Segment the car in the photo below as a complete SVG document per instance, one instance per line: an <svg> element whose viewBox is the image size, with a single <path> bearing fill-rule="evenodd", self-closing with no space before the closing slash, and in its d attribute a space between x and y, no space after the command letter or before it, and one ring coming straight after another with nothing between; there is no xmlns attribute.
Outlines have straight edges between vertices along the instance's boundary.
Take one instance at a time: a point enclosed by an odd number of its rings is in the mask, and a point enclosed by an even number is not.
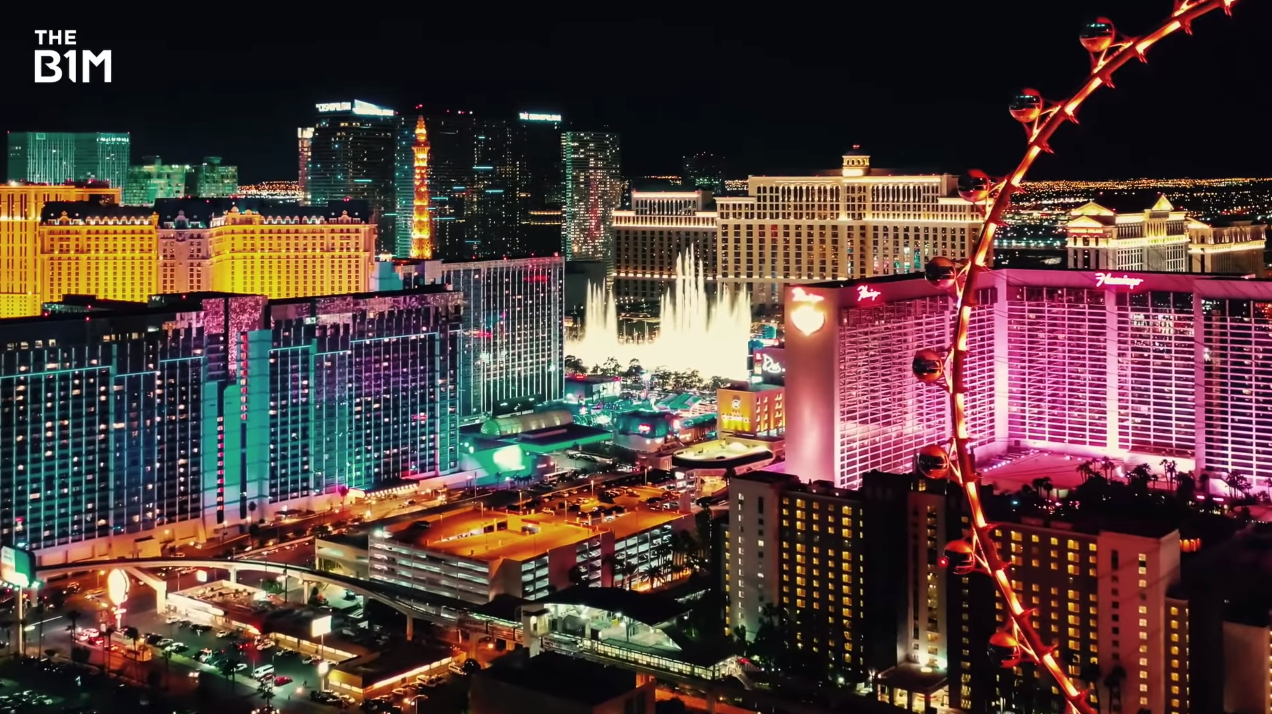
<svg viewBox="0 0 1272 714"><path fill-rule="evenodd" d="M257 642L256 646L259 651L267 650L275 646L274 640L265 639Z"/></svg>
<svg viewBox="0 0 1272 714"><path fill-rule="evenodd" d="M191 630L197 634L203 634L211 630L211 626L207 625L199 624L191 625Z"/></svg>
<svg viewBox="0 0 1272 714"><path fill-rule="evenodd" d="M395 696L400 697L404 697L409 695L410 693L407 689L399 687L400 688L395 688L390 692Z"/></svg>
<svg viewBox="0 0 1272 714"><path fill-rule="evenodd" d="M145 636L145 640L146 644L151 645L157 645L163 639L162 635L154 633L147 633Z"/></svg>
<svg viewBox="0 0 1272 714"><path fill-rule="evenodd" d="M165 648L165 650L175 654L181 654L189 650L189 646L181 642L173 642Z"/></svg>
<svg viewBox="0 0 1272 714"><path fill-rule="evenodd" d="M274 686L282 686L290 683L294 681L293 678L283 675L279 675L274 677Z"/></svg>
<svg viewBox="0 0 1272 714"><path fill-rule="evenodd" d="M199 679L203 673L198 670L191 670L187 676L192 679Z"/></svg>
<svg viewBox="0 0 1272 714"><path fill-rule="evenodd" d="M323 661L323 658L317 654L313 654L305 657L303 661L307 664L317 664Z"/></svg>
<svg viewBox="0 0 1272 714"><path fill-rule="evenodd" d="M248 669L247 663L241 662L236 662L232 668L232 672L238 673L244 671Z"/></svg>
<svg viewBox="0 0 1272 714"><path fill-rule="evenodd" d="M219 630L215 633L215 637L220 638L225 638L230 637L233 633L228 630Z"/></svg>

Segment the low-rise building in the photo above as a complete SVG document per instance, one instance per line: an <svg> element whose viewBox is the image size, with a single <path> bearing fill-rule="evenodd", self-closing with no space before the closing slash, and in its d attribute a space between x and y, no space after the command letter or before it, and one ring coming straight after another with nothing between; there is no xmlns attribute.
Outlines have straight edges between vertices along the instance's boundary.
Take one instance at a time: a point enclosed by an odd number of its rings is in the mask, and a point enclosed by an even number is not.
<svg viewBox="0 0 1272 714"><path fill-rule="evenodd" d="M655 682L651 677L638 678L635 671L605 665L553 652L546 652L532 657L525 650L499 659L495 665L474 675L470 688L469 707L470 714L515 714L521 712L552 712L556 714L653 714L655 704Z"/></svg>
<svg viewBox="0 0 1272 714"><path fill-rule="evenodd" d="M572 585L604 586L642 583L649 584L656 572L659 579L672 579L668 569L672 531L693 528L693 518L684 503L673 509L645 505L653 489L631 489L635 494L612 499L622 512L605 515L586 515L591 504L579 505L585 498L576 496L571 504L562 497L545 498L540 512L525 513L479 508L463 508L423 518L407 517L380 524L368 537L369 578L421 590L481 605L501 595L536 601Z"/></svg>

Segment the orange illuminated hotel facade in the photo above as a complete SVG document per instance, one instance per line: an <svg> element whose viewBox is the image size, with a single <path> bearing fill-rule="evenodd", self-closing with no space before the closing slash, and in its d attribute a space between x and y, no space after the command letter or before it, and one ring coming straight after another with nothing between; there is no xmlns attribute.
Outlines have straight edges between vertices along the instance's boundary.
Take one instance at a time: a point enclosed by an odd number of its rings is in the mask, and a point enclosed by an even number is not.
<svg viewBox="0 0 1272 714"><path fill-rule="evenodd" d="M119 206L120 190L86 184L78 186L0 185L0 318L38 315L43 303L60 301L65 295L84 294L106 299L145 302L151 294L208 291L260 294L274 299L360 292L370 283L376 227L367 221L368 209L361 201L340 201L324 207L295 206L250 199L164 199L152 207Z"/></svg>
<svg viewBox="0 0 1272 714"><path fill-rule="evenodd" d="M990 274L977 292L969 336L968 387L969 430L980 464L1011 450L1035 450L1079 457L1108 457L1125 464L1176 460L1180 471L1242 472L1260 486L1272 473L1272 381L1272 281L1189 274L1007 269ZM948 397L939 386L917 382L911 370L916 351L947 349L953 298L916 275L787 287L786 304L787 471L809 480L830 479L839 487L856 487L868 470L910 471L917 449L949 438Z"/></svg>

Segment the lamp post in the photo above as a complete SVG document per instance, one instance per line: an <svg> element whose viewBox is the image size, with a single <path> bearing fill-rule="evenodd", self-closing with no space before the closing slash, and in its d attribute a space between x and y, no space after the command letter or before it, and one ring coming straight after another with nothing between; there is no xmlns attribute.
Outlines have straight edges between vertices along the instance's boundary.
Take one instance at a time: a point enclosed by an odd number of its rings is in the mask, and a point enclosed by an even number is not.
<svg viewBox="0 0 1272 714"><path fill-rule="evenodd" d="M325 660L318 663L317 671L320 677L320 691L326 691L326 678L330 669L330 663Z"/></svg>

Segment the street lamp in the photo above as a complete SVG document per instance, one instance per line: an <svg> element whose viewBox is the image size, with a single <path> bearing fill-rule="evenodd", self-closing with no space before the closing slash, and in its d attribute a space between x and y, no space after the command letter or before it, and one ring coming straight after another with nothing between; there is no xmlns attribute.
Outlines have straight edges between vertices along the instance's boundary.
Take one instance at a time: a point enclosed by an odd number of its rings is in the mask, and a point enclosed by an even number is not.
<svg viewBox="0 0 1272 714"><path fill-rule="evenodd" d="M325 660L318 663L317 671L320 677L320 687L322 691L326 691L326 678L330 668L330 663Z"/></svg>

